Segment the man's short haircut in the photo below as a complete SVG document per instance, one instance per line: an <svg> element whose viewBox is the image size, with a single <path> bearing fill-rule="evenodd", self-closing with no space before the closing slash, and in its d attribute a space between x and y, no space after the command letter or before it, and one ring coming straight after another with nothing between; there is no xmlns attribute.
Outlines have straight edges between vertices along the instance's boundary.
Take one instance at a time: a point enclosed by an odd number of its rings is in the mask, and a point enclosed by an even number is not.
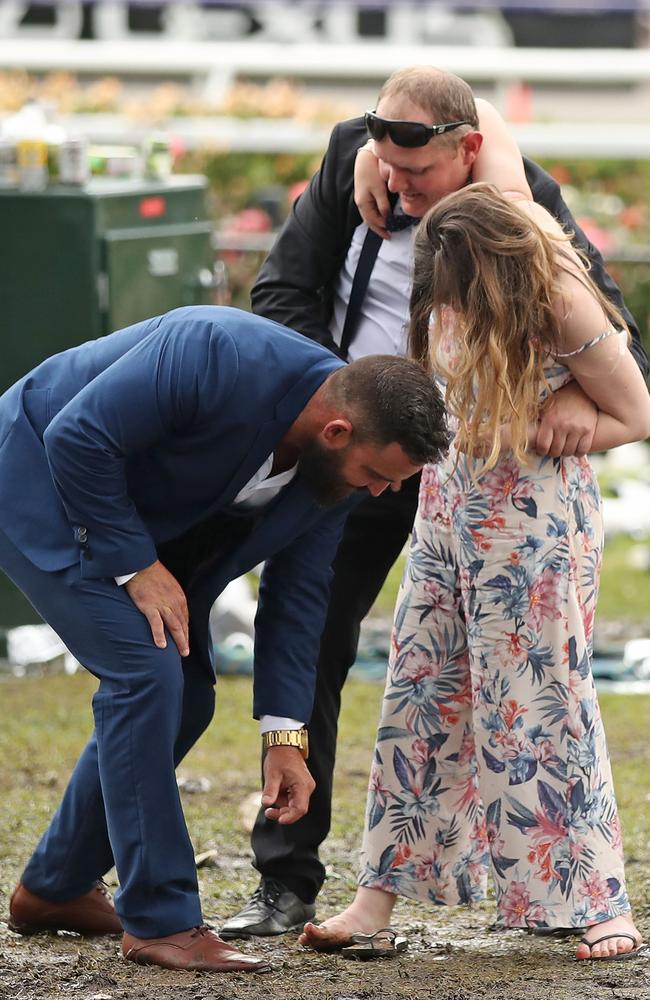
<svg viewBox="0 0 650 1000"><path fill-rule="evenodd" d="M412 66L394 72L382 85L377 104L383 99L402 95L431 115L431 125L457 121L468 121L470 126L461 128L444 136L436 137L437 144L441 139L457 141L460 136L470 128L479 129L478 115L473 93L468 83L453 73L430 66Z"/></svg>
<svg viewBox="0 0 650 1000"><path fill-rule="evenodd" d="M444 404L440 391L430 375L417 363L408 359L386 355L372 355L357 360L333 373L327 381L329 400L341 409L353 424L353 440L359 442L368 441L380 447L397 442L414 465L438 461L446 453L449 443Z"/></svg>

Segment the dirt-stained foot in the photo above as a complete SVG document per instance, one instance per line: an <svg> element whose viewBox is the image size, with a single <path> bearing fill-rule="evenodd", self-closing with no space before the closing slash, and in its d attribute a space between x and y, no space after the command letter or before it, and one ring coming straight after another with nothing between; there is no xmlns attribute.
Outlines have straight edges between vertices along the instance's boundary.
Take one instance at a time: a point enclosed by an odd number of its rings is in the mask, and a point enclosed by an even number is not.
<svg viewBox="0 0 650 1000"><path fill-rule="evenodd" d="M341 913L326 920L321 924L317 925L310 922L306 923L303 931L298 939L300 944L318 951L336 951L345 945L350 943L352 935L358 933L370 934L379 929L381 925L351 907Z"/></svg>
<svg viewBox="0 0 650 1000"><path fill-rule="evenodd" d="M635 926L630 916L624 915L610 920L589 926L585 932L577 948L576 955L577 960L611 960L638 950L642 943L642 936Z"/></svg>

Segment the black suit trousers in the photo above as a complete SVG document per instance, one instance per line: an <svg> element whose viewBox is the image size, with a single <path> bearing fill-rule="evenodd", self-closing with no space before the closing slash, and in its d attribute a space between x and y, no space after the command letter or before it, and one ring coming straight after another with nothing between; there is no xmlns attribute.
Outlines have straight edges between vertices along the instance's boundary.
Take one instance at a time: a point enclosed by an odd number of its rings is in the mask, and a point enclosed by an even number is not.
<svg viewBox="0 0 650 1000"><path fill-rule="evenodd" d="M391 568L402 550L411 530L416 510L419 479L419 475L406 481L398 494L387 491L376 498L368 497L349 516L335 560L328 615L321 641L314 708L309 724L310 750L308 765L316 784L307 815L294 824L283 826L266 819L262 809L258 815L252 837L255 866L264 877L277 878L306 902L313 902L323 883L326 873L317 851L330 830L332 792L341 691L356 656L361 622L370 610Z"/></svg>

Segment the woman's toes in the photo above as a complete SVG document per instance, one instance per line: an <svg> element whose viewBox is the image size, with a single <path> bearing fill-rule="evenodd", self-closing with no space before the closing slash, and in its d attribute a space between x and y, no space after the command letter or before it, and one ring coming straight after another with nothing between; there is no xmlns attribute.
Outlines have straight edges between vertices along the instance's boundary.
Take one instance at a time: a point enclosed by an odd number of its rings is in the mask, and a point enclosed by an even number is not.
<svg viewBox="0 0 650 1000"><path fill-rule="evenodd" d="M616 955L618 952L618 946L623 943L622 939L617 938L599 943L592 950L592 956L599 958L605 958ZM622 947L621 950L625 950Z"/></svg>
<svg viewBox="0 0 650 1000"><path fill-rule="evenodd" d="M576 956L578 960L591 959L607 960L632 951L639 947L642 941L641 936L629 918L625 917L620 917L595 925L591 925L585 933L584 938L577 947Z"/></svg>
<svg viewBox="0 0 650 1000"><path fill-rule="evenodd" d="M346 922L341 917L335 917L318 926L310 922L305 924L303 931L298 940L301 945L318 949L337 947L349 939L350 931Z"/></svg>
<svg viewBox="0 0 650 1000"><path fill-rule="evenodd" d="M301 944L317 942L327 940L331 933L327 927L309 922L306 923L302 932L298 939Z"/></svg>

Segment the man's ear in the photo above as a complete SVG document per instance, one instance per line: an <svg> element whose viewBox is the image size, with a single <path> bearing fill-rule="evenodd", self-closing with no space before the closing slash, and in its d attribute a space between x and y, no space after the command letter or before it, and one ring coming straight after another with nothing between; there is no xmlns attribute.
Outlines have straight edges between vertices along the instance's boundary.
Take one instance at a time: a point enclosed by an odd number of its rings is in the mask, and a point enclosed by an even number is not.
<svg viewBox="0 0 650 1000"><path fill-rule="evenodd" d="M339 450L348 446L352 438L353 428L351 422L346 418L341 417L331 420L324 426L320 432L319 437L322 443L328 448L334 450Z"/></svg>
<svg viewBox="0 0 650 1000"><path fill-rule="evenodd" d="M471 131L461 138L459 151L462 162L469 167L472 166L481 148L483 140L483 134L477 131Z"/></svg>

